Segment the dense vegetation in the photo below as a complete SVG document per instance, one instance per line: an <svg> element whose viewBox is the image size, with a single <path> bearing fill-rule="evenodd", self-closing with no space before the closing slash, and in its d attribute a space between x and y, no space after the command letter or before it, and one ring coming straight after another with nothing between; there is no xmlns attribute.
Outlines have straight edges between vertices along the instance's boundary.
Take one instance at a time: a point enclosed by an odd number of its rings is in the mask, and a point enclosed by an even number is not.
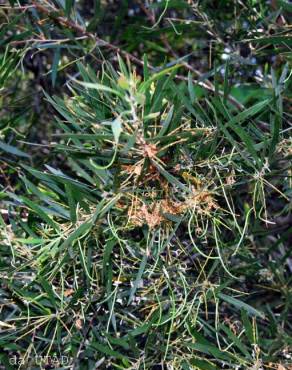
<svg viewBox="0 0 292 370"><path fill-rule="evenodd" d="M139 0L93 1L56 0L24 1L0 1L0 212L0 363L3 369L202 369L270 369L287 370L292 368L292 216L291 61L292 36L291 31L292 6L289 1Z"/></svg>

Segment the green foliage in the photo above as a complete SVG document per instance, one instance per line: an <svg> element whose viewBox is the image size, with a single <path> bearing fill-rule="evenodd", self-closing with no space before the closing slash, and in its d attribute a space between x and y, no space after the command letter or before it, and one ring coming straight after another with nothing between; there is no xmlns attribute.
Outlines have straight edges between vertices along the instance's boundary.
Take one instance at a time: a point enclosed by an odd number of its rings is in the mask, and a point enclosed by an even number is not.
<svg viewBox="0 0 292 370"><path fill-rule="evenodd" d="M238 369L289 368L291 348L291 194L291 71L288 26L279 26L279 16L289 21L289 9L281 1L279 9L270 9L266 3L221 1L221 11L210 1L169 1L138 2L139 15L131 18L131 1L122 1L118 11L96 0L88 12L83 2L67 1L9 3L15 7L4 9L9 20L1 29L0 78L2 118L0 147L1 163L0 269L1 279L0 343L1 347L0 364L9 369L13 358L23 361L23 368L42 368L35 356L41 356L47 366L46 356L57 359L54 368L92 369L97 368L124 369ZM37 107L27 102L34 86L41 98ZM36 55L46 60L41 71L28 60ZM254 55L241 56L239 48L248 42ZM268 35L268 23L273 21L277 28L275 36ZM107 29L108 11L115 15L111 28ZM202 62L194 62L193 55L202 55ZM211 39L211 55L204 49ZM278 65L271 56L285 60ZM227 62L221 59L222 53L227 53ZM102 38L95 30L104 30ZM22 32L12 32L16 26ZM7 102L13 107L5 110Z"/></svg>

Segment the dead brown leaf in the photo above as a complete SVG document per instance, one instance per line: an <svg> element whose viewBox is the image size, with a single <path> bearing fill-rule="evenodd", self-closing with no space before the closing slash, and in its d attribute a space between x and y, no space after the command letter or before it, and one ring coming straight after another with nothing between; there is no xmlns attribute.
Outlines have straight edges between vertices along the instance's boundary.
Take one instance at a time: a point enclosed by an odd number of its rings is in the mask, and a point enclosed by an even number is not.
<svg viewBox="0 0 292 370"><path fill-rule="evenodd" d="M142 165L140 164L136 164L134 165L123 165L122 168L126 173L131 174L135 174L139 176L141 174L142 170Z"/></svg>
<svg viewBox="0 0 292 370"><path fill-rule="evenodd" d="M158 150L155 144L150 144L146 143L144 144L143 153L144 157L147 157L151 159L155 158L156 154L157 154Z"/></svg>
<svg viewBox="0 0 292 370"><path fill-rule="evenodd" d="M161 202L161 211L164 213L173 214L171 215L176 215L180 214L184 212L186 208L186 206L184 203L180 202L176 202L169 199L163 199Z"/></svg>
<svg viewBox="0 0 292 370"><path fill-rule="evenodd" d="M128 212L128 216L131 223L135 226L142 226L143 224L147 224L151 229L161 224L164 220L160 213L160 205L158 201L157 203L148 205L144 204L141 205L141 204L135 207L131 207Z"/></svg>

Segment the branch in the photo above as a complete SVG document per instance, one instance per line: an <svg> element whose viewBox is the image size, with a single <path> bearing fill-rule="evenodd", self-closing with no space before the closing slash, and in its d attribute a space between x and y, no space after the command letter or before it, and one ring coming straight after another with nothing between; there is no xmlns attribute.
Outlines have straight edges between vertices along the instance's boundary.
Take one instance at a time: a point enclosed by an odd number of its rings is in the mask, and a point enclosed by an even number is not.
<svg viewBox="0 0 292 370"><path fill-rule="evenodd" d="M144 62L132 54L111 43L104 40L99 37L93 33L89 32L84 28L80 25L73 21L61 16L56 15L54 11L51 11L46 7L40 4L36 1L32 1L33 6L41 13L52 19L60 24L94 40L102 46L114 52L123 56L135 64L140 66L144 66ZM214 93L215 91L214 85L209 81L205 82L193 81L204 88L209 91ZM233 106L240 110L244 110L244 106L234 98L229 95L228 100ZM200 75L200 73L187 63L183 63L187 68L198 75ZM165 46L169 49L170 48L173 55L174 51L170 47L169 43L164 39ZM182 80L187 80L187 78L183 76L177 75L175 79ZM151 70L155 70L155 68L148 64L148 68ZM218 92L222 96L225 94L221 91Z"/></svg>
<svg viewBox="0 0 292 370"><path fill-rule="evenodd" d="M134 63L143 67L144 63L140 59L120 48L100 38L94 34L88 31L78 24L64 17L54 15L54 13L44 6L40 4L36 1L32 1L32 3L37 10L60 24L64 25L64 26L82 34L83 35L88 37L94 40L102 46L106 47L106 48L122 55L127 58Z"/></svg>

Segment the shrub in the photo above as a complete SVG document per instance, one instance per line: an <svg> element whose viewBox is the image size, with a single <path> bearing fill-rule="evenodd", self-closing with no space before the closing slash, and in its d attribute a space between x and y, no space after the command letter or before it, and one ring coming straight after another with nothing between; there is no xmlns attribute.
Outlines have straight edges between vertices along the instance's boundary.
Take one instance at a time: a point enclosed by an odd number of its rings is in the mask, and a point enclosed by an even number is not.
<svg viewBox="0 0 292 370"><path fill-rule="evenodd" d="M43 92L49 112L51 138L45 163L36 165L23 149L15 148L15 141L7 143L6 129L0 149L8 156L7 163L11 172L2 192L1 243L1 290L0 343L3 349L0 360L5 368L45 366L82 369L104 368L115 369L243 369L284 368L289 365L291 346L290 301L291 263L288 245L291 235L291 145L288 101L291 87L289 63L268 71L256 86L232 85L233 64L230 60L212 72L213 83L203 77L197 82L194 70L185 75L185 57L155 69L146 55L140 59L109 43L116 56L115 63L103 59L98 71L90 61L74 61L75 73L67 77L65 87L58 86L60 49L55 49L51 69L53 90ZM70 17L73 3L65 1L64 13L53 13L38 3L34 9L46 14L58 30L78 30ZM7 48L0 76L12 78L24 56ZM5 77L1 87L6 89L9 79Z"/></svg>

